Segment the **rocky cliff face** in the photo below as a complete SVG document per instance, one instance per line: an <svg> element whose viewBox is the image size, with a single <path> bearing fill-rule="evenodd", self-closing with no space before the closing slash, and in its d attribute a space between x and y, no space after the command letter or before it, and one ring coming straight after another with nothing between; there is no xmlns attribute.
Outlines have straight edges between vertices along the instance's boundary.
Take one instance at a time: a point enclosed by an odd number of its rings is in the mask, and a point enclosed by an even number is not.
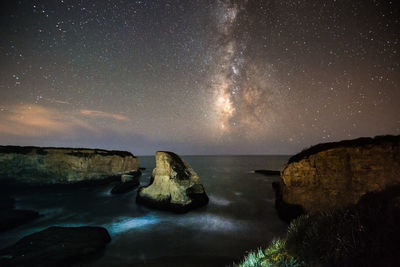
<svg viewBox="0 0 400 267"><path fill-rule="evenodd" d="M7 146L0 146L0 182L19 184L47 185L52 184L67 184L81 182L102 180L114 176L119 175L124 172L134 171L138 170L138 159L128 152L118 151L111 151L95 149L52 148L29 147Z"/></svg>
<svg viewBox="0 0 400 267"><path fill-rule="evenodd" d="M339 208L351 204L355 204L366 192L379 191L389 186L400 183L400 136L380 136L373 138L363 138L333 143L320 144L303 151L289 159L288 163L281 172L280 194L284 203L296 206L301 206L305 212L313 212L333 208Z"/></svg>
<svg viewBox="0 0 400 267"><path fill-rule="evenodd" d="M140 188L137 195L137 202L155 208L181 213L189 211L191 209L204 205L208 203L208 198L200 181L199 177L193 169L177 155L171 152L158 151L156 154L156 167L153 171L152 176L152 180L149 186Z"/></svg>

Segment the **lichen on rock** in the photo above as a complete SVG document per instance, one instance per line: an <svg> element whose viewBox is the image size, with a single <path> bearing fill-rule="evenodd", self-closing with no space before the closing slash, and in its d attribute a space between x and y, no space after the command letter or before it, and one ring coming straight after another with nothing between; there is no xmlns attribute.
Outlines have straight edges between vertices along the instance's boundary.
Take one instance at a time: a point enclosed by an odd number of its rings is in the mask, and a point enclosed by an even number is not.
<svg viewBox="0 0 400 267"><path fill-rule="evenodd" d="M153 170L151 182L148 186L140 188L136 197L137 202L154 208L171 211L179 213L183 213L195 208L208 204L208 198L197 174L188 163L184 162L179 156L172 152L158 151L156 154L156 168Z"/></svg>

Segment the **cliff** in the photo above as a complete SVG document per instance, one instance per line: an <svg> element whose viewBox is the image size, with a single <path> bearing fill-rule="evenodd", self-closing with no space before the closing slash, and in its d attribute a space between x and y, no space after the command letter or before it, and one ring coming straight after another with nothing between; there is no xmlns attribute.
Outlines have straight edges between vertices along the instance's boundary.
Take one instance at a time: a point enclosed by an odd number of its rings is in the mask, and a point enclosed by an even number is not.
<svg viewBox="0 0 400 267"><path fill-rule="evenodd" d="M68 184L91 181L97 181L119 175L124 172L134 171L138 171L138 159L128 152L120 151L112 151L96 149L53 148L9 146L0 146L0 182L5 183L18 184L39 185L62 184Z"/></svg>
<svg viewBox="0 0 400 267"><path fill-rule="evenodd" d="M400 184L400 136L378 136L374 138L362 138L331 143L320 144L303 151L289 159L281 173L281 181L279 191L277 195L281 197L281 201L289 206L302 208L307 213L330 209L334 209L357 203L360 198L368 192L380 191L390 186Z"/></svg>

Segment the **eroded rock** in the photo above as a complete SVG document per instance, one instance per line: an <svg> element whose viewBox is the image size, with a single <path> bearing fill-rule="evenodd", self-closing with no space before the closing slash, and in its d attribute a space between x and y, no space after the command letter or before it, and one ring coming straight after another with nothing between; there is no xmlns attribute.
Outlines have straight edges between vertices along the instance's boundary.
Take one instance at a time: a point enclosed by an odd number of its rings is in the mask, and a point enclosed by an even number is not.
<svg viewBox="0 0 400 267"><path fill-rule="evenodd" d="M89 256L103 249L111 239L106 229L101 227L50 227L42 231L34 233L23 238L13 245L0 250L0 266L69 266L72 264L85 259Z"/></svg>
<svg viewBox="0 0 400 267"><path fill-rule="evenodd" d="M254 173L257 173L262 174L267 176L271 176L280 175L280 171L278 170L265 170L261 169L259 170L254 170Z"/></svg>
<svg viewBox="0 0 400 267"><path fill-rule="evenodd" d="M379 136L374 138L363 138L332 143L320 144L303 151L290 159L281 174L281 194L283 202L292 205L300 205L307 213L329 209L334 209L357 203L360 198L368 192L380 191L386 188L400 183L400 136Z"/></svg>
<svg viewBox="0 0 400 267"><path fill-rule="evenodd" d="M29 222L40 217L39 213L37 211L29 210L12 209L8 210L1 210L0 213L0 232L8 230Z"/></svg>
<svg viewBox="0 0 400 267"><path fill-rule="evenodd" d="M112 177L120 178L121 173L138 170L138 159L129 152L119 151L110 151L98 149L51 148L30 147L8 146L0 146L0 182L9 184L24 185L42 185L69 184L100 181Z"/></svg>
<svg viewBox="0 0 400 267"><path fill-rule="evenodd" d="M9 196L1 193L0 198L0 232L8 230L29 222L35 219L40 217L40 214L36 211L31 210L27 210L15 209L15 199Z"/></svg>
<svg viewBox="0 0 400 267"><path fill-rule="evenodd" d="M137 171L124 174L121 175L121 181L117 185L112 188L111 193L112 194L119 194L128 192L133 190L138 187L140 183L139 178L141 175L141 171L139 170Z"/></svg>
<svg viewBox="0 0 400 267"><path fill-rule="evenodd" d="M188 163L184 162L179 156L171 152L159 151L156 154L156 168L153 170L151 182L148 186L140 188L136 197L137 202L154 208L171 211L179 213L183 213L195 208L208 204L208 198L197 174Z"/></svg>

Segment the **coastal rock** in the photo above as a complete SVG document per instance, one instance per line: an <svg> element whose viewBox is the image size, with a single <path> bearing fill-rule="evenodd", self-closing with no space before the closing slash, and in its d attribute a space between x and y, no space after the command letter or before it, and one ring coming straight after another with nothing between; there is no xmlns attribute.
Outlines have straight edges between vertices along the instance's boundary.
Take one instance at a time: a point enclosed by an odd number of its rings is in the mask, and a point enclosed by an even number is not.
<svg viewBox="0 0 400 267"><path fill-rule="evenodd" d="M137 187L138 187L140 183L139 180L140 175L141 177L141 172L139 169L138 171L125 174L121 174L121 181L117 185L112 188L111 193L112 194L118 194L125 193L131 191Z"/></svg>
<svg viewBox="0 0 400 267"><path fill-rule="evenodd" d="M135 177L134 175L128 174L122 174L121 177L121 182L124 183L132 181Z"/></svg>
<svg viewBox="0 0 400 267"><path fill-rule="evenodd" d="M30 210L9 209L11 210L1 210L0 213L0 232L8 230L16 227L31 221L41 216L36 211Z"/></svg>
<svg viewBox="0 0 400 267"><path fill-rule="evenodd" d="M116 177L120 177L121 173L125 172L138 170L138 159L128 152L120 151L111 151L96 149L53 148L28 147L10 146L0 146L0 182L15 185L41 185L64 184L69 184L100 181L109 178Z"/></svg>
<svg viewBox="0 0 400 267"><path fill-rule="evenodd" d="M10 197L10 196L3 193L1 194L0 195L0 210L7 210L14 209L15 203L15 202L14 198Z"/></svg>
<svg viewBox="0 0 400 267"><path fill-rule="evenodd" d="M41 216L38 212L31 210L25 210L15 209L15 200L11 197L7 195L0 195L0 232L8 230L29 222Z"/></svg>
<svg viewBox="0 0 400 267"><path fill-rule="evenodd" d="M265 170L261 169L259 170L254 170L254 173L257 173L262 174L267 176L271 176L280 175L280 171L278 170Z"/></svg>
<svg viewBox="0 0 400 267"><path fill-rule="evenodd" d="M140 188L137 195L136 202L158 209L166 210L178 213L183 213L193 209L207 204L209 199L208 198L197 174L188 163L184 162L179 156L171 152L159 151L156 154L156 168L153 170L151 182L148 186Z"/></svg>
<svg viewBox="0 0 400 267"><path fill-rule="evenodd" d="M400 184L400 136L378 136L374 138L362 138L331 143L320 144L303 151L289 159L281 174L280 192L276 195L286 204L301 206L306 213L338 208L357 203L362 196L369 192L380 191L390 186Z"/></svg>
<svg viewBox="0 0 400 267"><path fill-rule="evenodd" d="M42 231L26 236L13 245L0 250L0 266L69 266L77 261L86 259L90 255L102 250L111 239L106 229L101 227L50 227Z"/></svg>
<svg viewBox="0 0 400 267"><path fill-rule="evenodd" d="M288 223L293 219L296 218L305 213L304 209L301 205L295 204L290 204L283 201L282 196L281 184L282 183L274 181L276 182L271 183L275 193L275 207L277 211L279 218L284 221Z"/></svg>

